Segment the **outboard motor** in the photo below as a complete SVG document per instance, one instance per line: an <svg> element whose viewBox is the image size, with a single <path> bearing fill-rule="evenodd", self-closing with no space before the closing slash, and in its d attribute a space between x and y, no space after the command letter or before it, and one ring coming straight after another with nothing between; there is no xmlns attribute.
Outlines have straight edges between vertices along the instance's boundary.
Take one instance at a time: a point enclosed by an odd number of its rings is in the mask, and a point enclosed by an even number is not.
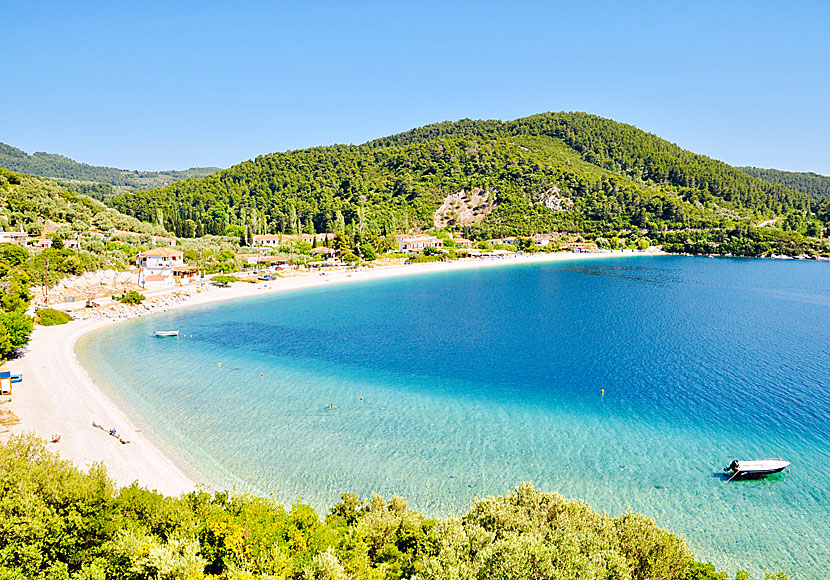
<svg viewBox="0 0 830 580"><path fill-rule="evenodd" d="M732 471L737 471L739 466L739 462L737 460L733 460L727 468L723 468L725 472Z"/></svg>

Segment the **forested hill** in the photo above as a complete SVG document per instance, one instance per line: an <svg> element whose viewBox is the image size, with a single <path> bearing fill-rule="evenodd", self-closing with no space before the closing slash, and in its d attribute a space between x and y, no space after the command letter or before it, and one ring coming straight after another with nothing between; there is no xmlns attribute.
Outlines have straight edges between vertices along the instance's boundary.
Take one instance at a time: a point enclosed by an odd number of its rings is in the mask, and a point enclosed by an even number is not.
<svg viewBox="0 0 830 580"><path fill-rule="evenodd" d="M24 174L60 179L102 183L118 187L126 187L132 189L145 189L167 185L181 179L205 176L220 170L214 167L194 168L180 171L135 171L99 166L94 166L77 162L61 155L39 152L30 155L19 149L0 142L0 167Z"/></svg>
<svg viewBox="0 0 830 580"><path fill-rule="evenodd" d="M776 183L806 194L817 200L830 200L830 176L823 175L811 172L791 172L774 169L765 169L753 167L737 167L743 172L754 177L762 179L771 183Z"/></svg>
<svg viewBox="0 0 830 580"><path fill-rule="evenodd" d="M625 230L636 227L651 231L726 228L796 213L802 226L827 217L808 195L746 174L726 164L692 152L631 126L584 113L548 113L508 122L467 120L434 124L356 146L339 145L265 155L204 178L184 180L159 189L116 195L110 203L121 211L149 221L161 212L166 227L180 235L221 234L240 227L259 232L328 231L347 228L369 238L407 230L446 226L461 229L469 236L527 235L537 232L563 230L593 233Z"/></svg>

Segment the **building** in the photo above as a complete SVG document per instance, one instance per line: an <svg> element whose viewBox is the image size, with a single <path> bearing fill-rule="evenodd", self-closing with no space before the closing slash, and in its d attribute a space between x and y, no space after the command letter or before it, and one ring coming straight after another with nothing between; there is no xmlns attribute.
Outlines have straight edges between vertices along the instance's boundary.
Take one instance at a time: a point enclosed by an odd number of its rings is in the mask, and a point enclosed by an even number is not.
<svg viewBox="0 0 830 580"><path fill-rule="evenodd" d="M175 284L179 286L196 281L200 278L198 266L186 265L187 264L173 267L172 272Z"/></svg>
<svg viewBox="0 0 830 580"><path fill-rule="evenodd" d="M63 241L64 248L71 250L80 250L80 244L79 240L73 239L68 239Z"/></svg>
<svg viewBox="0 0 830 580"><path fill-rule="evenodd" d="M513 236L509 237L497 238L489 240L490 245L517 245L518 241L516 237Z"/></svg>
<svg viewBox="0 0 830 580"><path fill-rule="evenodd" d="M288 268L290 264L290 260L288 258L276 256L259 256L257 262L258 265L263 268L273 267L279 269L283 269Z"/></svg>
<svg viewBox="0 0 830 580"><path fill-rule="evenodd" d="M279 235L264 234L262 235L256 235L253 237L253 241L252 245L255 247L276 247L282 244L283 236Z"/></svg>
<svg viewBox="0 0 830 580"><path fill-rule="evenodd" d="M312 243L316 240L317 243L321 242L325 243L333 239L335 235L334 233L319 233L317 234L303 234L300 236L301 240L305 242Z"/></svg>
<svg viewBox="0 0 830 580"><path fill-rule="evenodd" d="M235 255L236 260L248 265L256 266L261 255L257 253L240 253Z"/></svg>
<svg viewBox="0 0 830 580"><path fill-rule="evenodd" d="M32 248L41 249L46 249L52 247L52 240L49 238L33 238L29 240L29 244Z"/></svg>
<svg viewBox="0 0 830 580"><path fill-rule="evenodd" d="M136 256L136 263L139 268L139 285L148 289L171 287L177 283L174 273L174 269L184 266L182 251L173 250L168 247L158 247L141 253Z"/></svg>
<svg viewBox="0 0 830 580"><path fill-rule="evenodd" d="M336 256L336 251L331 248L323 246L319 246L311 250L311 255L323 255L327 257L332 257Z"/></svg>
<svg viewBox="0 0 830 580"><path fill-rule="evenodd" d="M410 253L422 252L425 248L430 247L439 249L443 248L443 239L434 236L422 235L395 235L398 245L398 251Z"/></svg>
<svg viewBox="0 0 830 580"><path fill-rule="evenodd" d="M317 234L285 235L264 234L253 236L252 247L277 247L285 243L300 241L309 243L320 242L326 243L334 238L335 233L321 233Z"/></svg>
<svg viewBox="0 0 830 580"><path fill-rule="evenodd" d="M9 232L0 232L0 243L10 243L25 246L28 241L28 234L23 231L13 231Z"/></svg>

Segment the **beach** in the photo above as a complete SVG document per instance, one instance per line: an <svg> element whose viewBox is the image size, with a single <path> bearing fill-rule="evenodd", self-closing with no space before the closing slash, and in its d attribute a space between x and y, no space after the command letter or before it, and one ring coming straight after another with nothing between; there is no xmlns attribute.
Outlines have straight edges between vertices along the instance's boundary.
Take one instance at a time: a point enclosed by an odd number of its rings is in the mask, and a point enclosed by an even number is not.
<svg viewBox="0 0 830 580"><path fill-rule="evenodd" d="M6 364L13 373L22 373L25 381L15 385L11 401L4 406L20 418L20 423L7 428L0 436L3 440L16 433L31 432L48 441L53 434L60 434L60 442L48 444L64 458L84 469L97 462L103 463L112 479L120 486L138 484L169 495L177 495L193 489L202 482L195 481L155 446L143 432L135 427L127 413L116 405L90 377L79 361L75 351L78 340L87 334L132 316L216 302L326 285L438 272L535 263L655 255L659 252L617 252L607 253L566 253L526 255L488 260L469 260L446 263L442 262L382 267L335 272L324 275L310 273L259 283L237 283L228 288L209 287L197 293L193 287L186 291L189 295L174 300L156 301L156 308L120 306L114 314L73 321L63 326L36 327L23 356ZM111 435L109 429L115 429L118 437Z"/></svg>

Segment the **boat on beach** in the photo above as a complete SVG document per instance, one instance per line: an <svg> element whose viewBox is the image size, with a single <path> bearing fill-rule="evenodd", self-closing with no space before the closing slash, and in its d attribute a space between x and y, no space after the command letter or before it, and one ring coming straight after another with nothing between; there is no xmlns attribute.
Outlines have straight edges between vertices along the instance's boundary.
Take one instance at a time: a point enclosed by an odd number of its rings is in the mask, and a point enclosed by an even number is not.
<svg viewBox="0 0 830 580"><path fill-rule="evenodd" d="M729 479L745 477L744 478L762 477L781 472L789 466L790 462L779 459L763 459L761 460L753 460L747 461L733 460L728 467L724 468L724 472L733 474Z"/></svg>
<svg viewBox="0 0 830 580"><path fill-rule="evenodd" d="M180 331L176 330L156 330L153 334L157 337L178 337Z"/></svg>

